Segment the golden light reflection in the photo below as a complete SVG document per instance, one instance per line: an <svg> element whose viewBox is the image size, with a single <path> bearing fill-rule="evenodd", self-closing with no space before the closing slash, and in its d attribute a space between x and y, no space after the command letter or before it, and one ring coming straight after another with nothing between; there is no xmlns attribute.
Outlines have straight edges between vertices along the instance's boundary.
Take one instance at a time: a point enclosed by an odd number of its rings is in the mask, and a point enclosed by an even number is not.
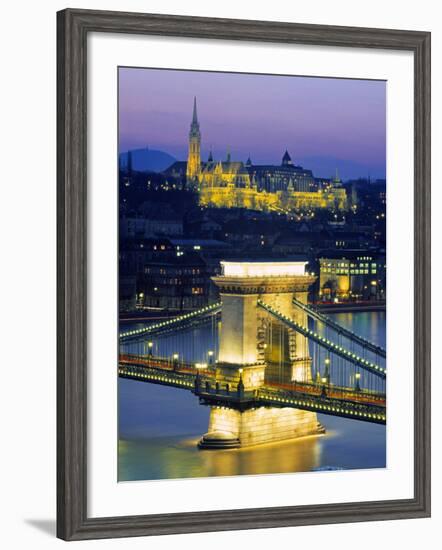
<svg viewBox="0 0 442 550"><path fill-rule="evenodd" d="M272 443L247 448L219 451L200 451L202 458L202 470L206 473L199 475L212 476L257 475L262 474L300 472L310 471L320 466L320 451L319 436L308 436L296 440Z"/></svg>
<svg viewBox="0 0 442 550"><path fill-rule="evenodd" d="M140 441L119 441L119 481L127 481L145 478L144 470L155 458L156 472L151 479L202 478L216 476L256 475L285 473L308 472L321 466L321 446L320 439L332 434L308 436L294 440L270 443L262 445L230 450L196 450L197 439L192 437L178 441L170 446L154 449Z"/></svg>

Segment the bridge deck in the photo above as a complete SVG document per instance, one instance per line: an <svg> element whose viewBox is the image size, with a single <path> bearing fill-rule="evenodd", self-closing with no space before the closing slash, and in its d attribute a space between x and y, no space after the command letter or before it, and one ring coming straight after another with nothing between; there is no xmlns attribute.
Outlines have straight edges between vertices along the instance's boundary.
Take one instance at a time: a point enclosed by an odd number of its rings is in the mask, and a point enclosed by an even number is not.
<svg viewBox="0 0 442 550"><path fill-rule="evenodd" d="M119 366L119 377L126 378L190 390L199 397L203 404L226 406L242 409L263 406L290 407L375 423L385 424L386 416L385 395L367 391L358 391L352 388L329 385L310 384L298 382L282 384L267 384L254 391L239 391L235 388L226 389L226 386L216 382L214 368L198 369L191 363L178 363L158 357L129 355L120 355Z"/></svg>

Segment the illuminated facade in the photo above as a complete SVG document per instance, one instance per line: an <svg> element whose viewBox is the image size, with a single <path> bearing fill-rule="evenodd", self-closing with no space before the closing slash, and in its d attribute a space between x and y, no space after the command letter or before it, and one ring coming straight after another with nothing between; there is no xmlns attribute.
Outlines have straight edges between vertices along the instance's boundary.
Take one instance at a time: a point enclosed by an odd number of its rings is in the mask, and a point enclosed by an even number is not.
<svg viewBox="0 0 442 550"><path fill-rule="evenodd" d="M385 299L385 257L377 257L369 253L348 251L344 256L320 258L319 263L320 270L319 277L319 296L323 301L337 300L342 301L364 299Z"/></svg>
<svg viewBox="0 0 442 550"><path fill-rule="evenodd" d="M329 209L338 210L347 210L346 192L338 180L329 181L325 184L317 184L311 171L294 164L287 150L283 155L281 165L254 165L249 157L245 164L241 161L233 161L229 152L224 161L215 161L211 151L206 163L201 161L201 135L197 112L196 98L195 97L191 125L189 135L189 147L185 173L188 185L198 190L200 203L202 206L231 208L236 207L267 211L276 211L287 212L297 210ZM180 163L174 163L175 170L179 168Z"/></svg>

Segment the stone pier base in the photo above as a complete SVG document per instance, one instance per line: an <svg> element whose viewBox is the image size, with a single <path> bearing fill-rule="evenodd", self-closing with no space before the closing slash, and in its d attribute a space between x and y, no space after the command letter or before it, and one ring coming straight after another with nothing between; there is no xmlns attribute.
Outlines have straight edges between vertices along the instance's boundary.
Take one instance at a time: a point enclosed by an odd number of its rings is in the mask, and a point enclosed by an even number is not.
<svg viewBox="0 0 442 550"><path fill-rule="evenodd" d="M290 408L281 408L263 407L242 411L219 407L211 407L208 432L203 436L198 445L201 448L213 449L243 447L251 446L303 437L309 435L324 433L324 429L318 421L316 413Z"/></svg>

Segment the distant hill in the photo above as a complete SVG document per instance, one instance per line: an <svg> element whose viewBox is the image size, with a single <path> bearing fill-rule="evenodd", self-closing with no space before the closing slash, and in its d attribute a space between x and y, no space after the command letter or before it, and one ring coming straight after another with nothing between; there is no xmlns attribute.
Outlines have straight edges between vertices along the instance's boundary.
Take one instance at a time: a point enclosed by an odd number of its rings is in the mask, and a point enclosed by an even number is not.
<svg viewBox="0 0 442 550"><path fill-rule="evenodd" d="M145 149L137 149L131 150L132 154L132 167L134 171L157 172L162 172L177 160L167 153L159 150L143 148ZM128 155L127 152L120 154L121 163L123 167L127 165L127 159Z"/></svg>
<svg viewBox="0 0 442 550"><path fill-rule="evenodd" d="M310 156L311 157L296 158L296 163L300 164L305 168L310 168L313 172L314 176L328 178L334 176L337 168L339 176L342 180L355 179L361 177L366 177L370 176L372 179L381 178L385 178L385 167L369 166L352 161L328 157Z"/></svg>

